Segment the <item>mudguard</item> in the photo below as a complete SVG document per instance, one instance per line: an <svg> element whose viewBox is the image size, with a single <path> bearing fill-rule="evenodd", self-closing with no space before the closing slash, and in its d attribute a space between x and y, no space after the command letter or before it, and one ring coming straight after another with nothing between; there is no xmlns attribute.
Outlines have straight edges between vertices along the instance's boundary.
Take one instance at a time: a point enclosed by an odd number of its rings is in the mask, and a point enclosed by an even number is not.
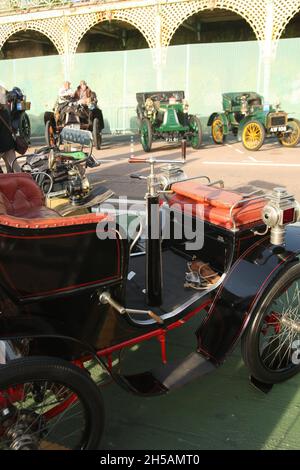
<svg viewBox="0 0 300 470"><path fill-rule="evenodd" d="M210 117L208 121L207 126L211 126L214 119L214 118L218 116L221 120L223 124L223 131L224 135L227 135L228 133L228 119L225 113L213 113Z"/></svg>
<svg viewBox="0 0 300 470"><path fill-rule="evenodd" d="M215 112L211 114L208 120L207 125L208 127L211 126L214 119L216 117L220 114L216 112Z"/></svg>
<svg viewBox="0 0 300 470"><path fill-rule="evenodd" d="M296 260L300 252L300 226L293 226L287 227L286 240L285 246L275 246L270 243L269 237L263 237L247 249L233 265L228 273L224 282L217 292L206 319L196 332L198 342L199 352L216 364L220 364L232 350L243 333L259 302L267 293L275 279L279 277L288 264Z"/></svg>

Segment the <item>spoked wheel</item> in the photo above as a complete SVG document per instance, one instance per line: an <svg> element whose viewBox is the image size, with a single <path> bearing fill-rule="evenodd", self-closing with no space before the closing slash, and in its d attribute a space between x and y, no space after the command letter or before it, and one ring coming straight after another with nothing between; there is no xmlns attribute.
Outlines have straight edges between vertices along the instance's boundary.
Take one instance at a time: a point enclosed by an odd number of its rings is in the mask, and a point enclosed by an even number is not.
<svg viewBox="0 0 300 470"><path fill-rule="evenodd" d="M19 133L26 141L28 145L30 143L31 131L31 126L29 118L26 112L23 112L20 117L19 126Z"/></svg>
<svg viewBox="0 0 300 470"><path fill-rule="evenodd" d="M287 126L287 130L288 132L280 137L278 139L281 144L286 147L294 147L298 145L300 141L300 123L297 119L293 119L288 121Z"/></svg>
<svg viewBox="0 0 300 470"><path fill-rule="evenodd" d="M46 123L45 130L45 139L47 146L52 147L54 147L56 142L55 141L55 134L53 126L51 122L51 121L48 120Z"/></svg>
<svg viewBox="0 0 300 470"><path fill-rule="evenodd" d="M152 128L149 119L145 118L142 119L140 130L142 146L145 152L149 152L151 151L152 143Z"/></svg>
<svg viewBox="0 0 300 470"><path fill-rule="evenodd" d="M1 366L0 391L0 450L52 450L97 449L103 432L104 412L101 395L96 385L82 370L63 360L45 357L36 357L12 361L7 365Z"/></svg>
<svg viewBox="0 0 300 470"><path fill-rule="evenodd" d="M212 137L213 141L217 144L220 145L224 143L225 141L224 128L222 120L217 116L213 120L211 129Z"/></svg>
<svg viewBox="0 0 300 470"><path fill-rule="evenodd" d="M274 384L288 379L300 371L300 263L295 263L289 267L285 271L275 283L260 304L256 312L242 339L242 354L245 362L253 377L262 382Z"/></svg>
<svg viewBox="0 0 300 470"><path fill-rule="evenodd" d="M250 151L258 151L264 143L265 137L265 129L263 125L258 121L251 121L246 123L243 129L242 136L242 142L245 148Z"/></svg>
<svg viewBox="0 0 300 470"><path fill-rule="evenodd" d="M100 119L96 118L93 121L93 131L92 129L93 141L94 145L98 151L101 147L102 137L100 129L99 120Z"/></svg>
<svg viewBox="0 0 300 470"><path fill-rule="evenodd" d="M190 127L193 132L193 134L191 138L191 145L193 149L198 149L201 147L202 141L202 128L200 119L196 116L191 116L190 123Z"/></svg>

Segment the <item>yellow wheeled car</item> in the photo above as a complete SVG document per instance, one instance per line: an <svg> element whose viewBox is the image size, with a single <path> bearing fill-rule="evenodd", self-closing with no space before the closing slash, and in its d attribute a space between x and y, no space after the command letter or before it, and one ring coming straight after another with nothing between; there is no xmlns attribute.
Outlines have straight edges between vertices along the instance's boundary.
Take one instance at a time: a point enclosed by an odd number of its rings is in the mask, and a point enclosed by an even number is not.
<svg viewBox="0 0 300 470"><path fill-rule="evenodd" d="M289 118L287 113L280 110L278 105L276 108L270 105L264 104L264 98L260 95L254 92L240 92L238 93L227 93L223 94L223 112L219 113L215 112L209 117L208 126L210 126L213 140L216 144L223 144L228 134L232 133L241 140L245 148L250 151L256 151L260 149L264 142L266 137L276 136L280 144L286 147L294 147L298 145L300 140L300 121L293 118Z"/></svg>

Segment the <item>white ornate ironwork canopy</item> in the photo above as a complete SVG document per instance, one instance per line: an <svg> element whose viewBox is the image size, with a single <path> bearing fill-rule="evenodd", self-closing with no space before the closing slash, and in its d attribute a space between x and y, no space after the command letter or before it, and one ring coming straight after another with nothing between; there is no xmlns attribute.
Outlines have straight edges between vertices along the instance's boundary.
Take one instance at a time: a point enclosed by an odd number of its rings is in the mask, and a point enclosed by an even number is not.
<svg viewBox="0 0 300 470"><path fill-rule="evenodd" d="M145 37L150 48L167 47L178 27L190 16L203 10L224 9L237 13L249 23L259 41L272 40L278 40L290 20L300 9L300 0L284 0L284 9L282 0L141 0L125 1L87 0L1 0L0 5L0 49L10 36L19 31L29 29L41 32L53 42L59 54L70 54L75 53L81 39L87 31L96 24L106 20L120 20L129 23L137 28ZM271 29L267 18L271 7L272 11L272 20Z"/></svg>

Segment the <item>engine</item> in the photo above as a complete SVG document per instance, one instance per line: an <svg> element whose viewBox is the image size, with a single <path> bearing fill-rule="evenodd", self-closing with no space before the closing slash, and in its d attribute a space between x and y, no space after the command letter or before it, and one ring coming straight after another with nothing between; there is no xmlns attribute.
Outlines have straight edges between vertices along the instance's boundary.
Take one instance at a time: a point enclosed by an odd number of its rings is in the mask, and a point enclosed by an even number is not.
<svg viewBox="0 0 300 470"><path fill-rule="evenodd" d="M80 204L81 200L90 190L90 185L86 173L86 166L93 166L92 156L85 160L81 163L67 158L63 155L55 154L53 149L46 148L44 152L43 151L27 157L26 163L23 167L23 171L30 172L32 176L40 186L45 195L49 197L68 197L73 204Z"/></svg>

